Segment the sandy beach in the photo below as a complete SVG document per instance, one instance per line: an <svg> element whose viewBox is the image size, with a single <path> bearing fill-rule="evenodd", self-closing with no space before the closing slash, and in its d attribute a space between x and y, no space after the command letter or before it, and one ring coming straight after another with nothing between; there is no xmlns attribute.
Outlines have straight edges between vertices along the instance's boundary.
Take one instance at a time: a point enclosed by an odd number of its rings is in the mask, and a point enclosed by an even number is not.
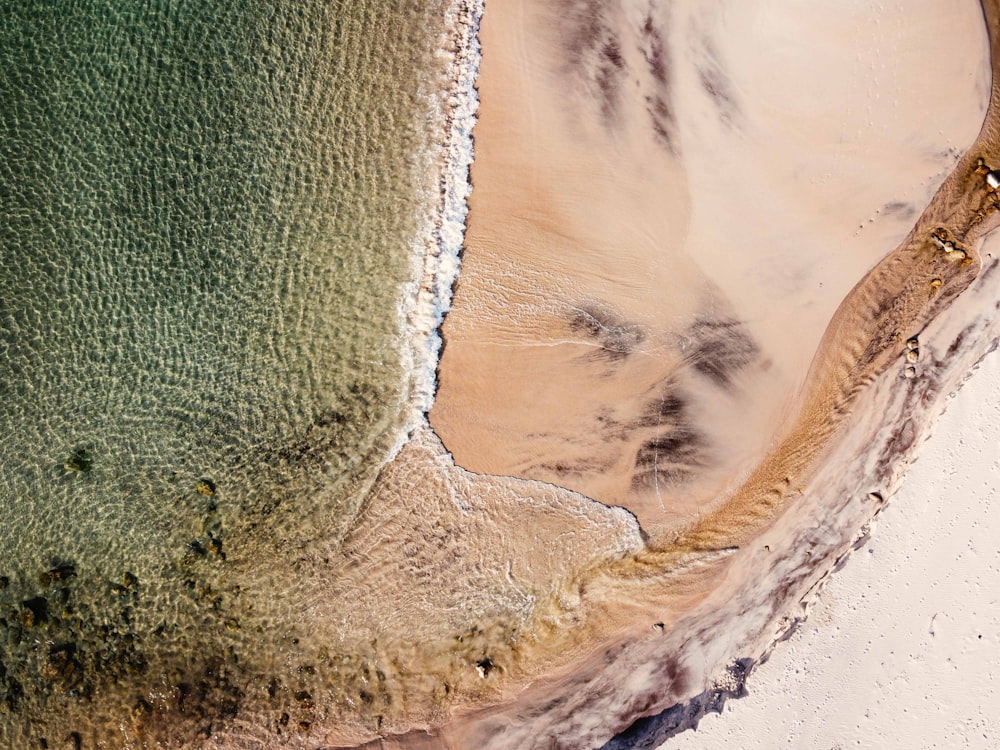
<svg viewBox="0 0 1000 750"><path fill-rule="evenodd" d="M1000 405L995 386L1000 373L1000 357L991 353L952 399L897 496L872 525L871 533L841 571L831 576L804 623L772 652L770 660L756 669L747 682L747 698L726 703L722 715L706 717L696 729L666 741L662 747L672 750L709 750L734 744L754 750L768 750L778 745L794 748L875 747L899 750L921 747L959 747L986 750L997 745L995 657L1000 621L1000 603L994 593L1000 578L994 541L1000 510L995 498L1000 476L996 446L1000 437Z"/></svg>
<svg viewBox="0 0 1000 750"><path fill-rule="evenodd" d="M714 504L758 462L785 417L795 410L808 369L833 313L855 283L911 229L914 220L979 129L990 84L981 11L972 1L957 8L927 1L909 10L909 19L862 4L816 11L774 2L749 6L624 3L605 7L592 18L586 4L541 5L516 1L490 10L482 26L483 57L472 194L461 276L443 333L446 343L431 424L459 465L478 472L539 479L633 511L651 534L674 529ZM976 39L932 70L920 62L929 39ZM964 81L947 108L928 108L926 91Z"/></svg>

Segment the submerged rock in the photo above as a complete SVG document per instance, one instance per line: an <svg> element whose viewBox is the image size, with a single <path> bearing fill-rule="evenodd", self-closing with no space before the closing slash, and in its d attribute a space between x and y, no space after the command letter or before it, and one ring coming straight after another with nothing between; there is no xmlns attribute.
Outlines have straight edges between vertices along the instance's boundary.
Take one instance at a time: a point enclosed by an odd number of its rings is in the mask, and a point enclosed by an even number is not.
<svg viewBox="0 0 1000 750"><path fill-rule="evenodd" d="M87 473L91 471L93 467L94 459L93 451L85 447L79 447L73 451L69 457L64 463L64 467L66 471L76 473Z"/></svg>

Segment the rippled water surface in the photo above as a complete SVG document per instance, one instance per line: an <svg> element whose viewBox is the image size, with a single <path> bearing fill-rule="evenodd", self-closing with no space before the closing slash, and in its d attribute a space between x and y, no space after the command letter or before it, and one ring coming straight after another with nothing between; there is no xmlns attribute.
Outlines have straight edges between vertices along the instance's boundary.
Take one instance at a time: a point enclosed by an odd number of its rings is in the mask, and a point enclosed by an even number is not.
<svg viewBox="0 0 1000 750"><path fill-rule="evenodd" d="M418 192L412 158L428 136L420 80L438 65L432 53L442 21L438 2L297 0L1 2L0 7L0 734L3 747L35 747L165 736L180 744L270 700L277 733L308 730L308 706L284 711L281 696L319 689L324 678L295 661L301 616L294 595L254 590L265 573L294 587L294 573L282 567L316 540L343 534L372 475L399 429L405 374L401 364L400 285L408 280Z"/></svg>

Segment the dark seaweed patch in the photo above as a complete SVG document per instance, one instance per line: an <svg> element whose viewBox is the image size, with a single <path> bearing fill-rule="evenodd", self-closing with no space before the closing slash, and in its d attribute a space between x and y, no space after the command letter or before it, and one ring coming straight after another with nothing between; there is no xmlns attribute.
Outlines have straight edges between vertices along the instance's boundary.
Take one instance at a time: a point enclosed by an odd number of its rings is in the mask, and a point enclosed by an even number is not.
<svg viewBox="0 0 1000 750"><path fill-rule="evenodd" d="M570 327L574 332L583 333L598 343L600 347L598 351L600 356L613 360L620 360L636 350L646 338L640 325L626 322L619 313L609 308L592 304L585 304L574 309L570 321Z"/></svg>
<svg viewBox="0 0 1000 750"><path fill-rule="evenodd" d="M36 596L21 602L21 608L20 619L23 626L28 628L40 625L48 622L48 613L49 611L48 602L43 596Z"/></svg>
<svg viewBox="0 0 1000 750"><path fill-rule="evenodd" d="M79 447L74 449L64 463L64 467L67 472L78 473L88 473L92 470L94 462L94 454L92 449L88 447Z"/></svg>
<svg viewBox="0 0 1000 750"><path fill-rule="evenodd" d="M84 674L84 662L76 644L72 643L64 643L51 645L45 664L42 669L42 676L64 690L71 691L79 687L83 680Z"/></svg>
<svg viewBox="0 0 1000 750"><path fill-rule="evenodd" d="M74 564L69 562L55 562L53 568L40 574L39 579L40 584L44 587L48 587L67 580L76 576L76 568Z"/></svg>
<svg viewBox="0 0 1000 750"><path fill-rule="evenodd" d="M127 676L141 674L146 668L146 660L132 631L133 610L136 603L138 582L134 575L126 572L125 577L129 590L120 595L91 577L81 585L77 567L71 563L61 563L37 576L21 574L0 595L0 638L4 642L3 659L0 668L0 713L12 714L41 701L56 692L89 701L100 685L114 683ZM88 601L86 596L96 590L105 592L97 602Z"/></svg>
<svg viewBox="0 0 1000 750"><path fill-rule="evenodd" d="M759 353L757 345L737 320L724 320L699 319L689 328L689 335L693 342L693 346L689 356L696 371L707 377L719 386L729 386L734 375L753 361Z"/></svg>

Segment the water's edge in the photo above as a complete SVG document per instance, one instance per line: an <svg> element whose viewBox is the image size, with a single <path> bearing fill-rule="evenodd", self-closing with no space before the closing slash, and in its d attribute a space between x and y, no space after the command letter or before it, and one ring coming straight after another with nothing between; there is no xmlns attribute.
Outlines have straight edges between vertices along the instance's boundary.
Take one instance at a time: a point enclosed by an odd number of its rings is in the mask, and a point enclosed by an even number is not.
<svg viewBox="0 0 1000 750"><path fill-rule="evenodd" d="M409 393L403 425L388 461L394 457L416 427L426 421L426 415L433 403L437 385L436 373L442 348L440 327L450 307L453 288L458 276L468 210L467 201L471 191L470 169L474 156L473 133L479 102L476 84L481 56L478 34L485 4L484 0L453 0L446 13L448 31L439 46L439 53L448 57L444 86L430 87L426 92L428 119L443 136L417 157L413 168L425 177L416 181L426 184L427 198L411 251L412 279L402 293L399 312L401 329L404 333L403 364L410 377Z"/></svg>

